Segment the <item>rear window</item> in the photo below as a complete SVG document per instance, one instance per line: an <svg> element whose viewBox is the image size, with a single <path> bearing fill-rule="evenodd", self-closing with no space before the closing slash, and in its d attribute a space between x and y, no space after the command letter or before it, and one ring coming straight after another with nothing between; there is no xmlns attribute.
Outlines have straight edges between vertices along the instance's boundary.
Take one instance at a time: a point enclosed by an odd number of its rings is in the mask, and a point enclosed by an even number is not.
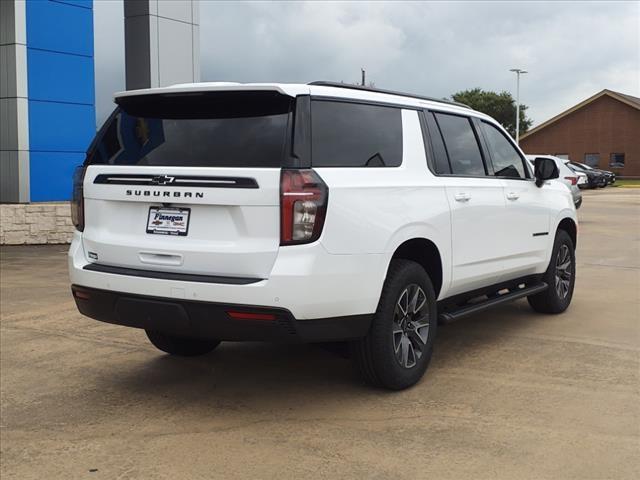
<svg viewBox="0 0 640 480"><path fill-rule="evenodd" d="M449 164L448 157L442 136L442 135L433 115L431 112L427 112L426 115L427 125L433 151L435 168L435 172L438 174L451 174L451 168Z"/></svg>
<svg viewBox="0 0 640 480"><path fill-rule="evenodd" d="M479 145L469 118L461 116L440 113L436 113L435 116L443 136L447 151L451 168L452 174L464 176L482 176L486 175L484 164Z"/></svg>
<svg viewBox="0 0 640 480"><path fill-rule="evenodd" d="M311 113L312 165L316 167L396 167L402 164L402 130L401 109L391 107L332 101L320 101L316 100L312 102Z"/></svg>
<svg viewBox="0 0 640 480"><path fill-rule="evenodd" d="M280 167L283 162L293 102L293 98L274 92L217 92L211 93L156 95L120 98L118 109L106 123L101 134L89 152L88 164L167 166L234 167Z"/></svg>

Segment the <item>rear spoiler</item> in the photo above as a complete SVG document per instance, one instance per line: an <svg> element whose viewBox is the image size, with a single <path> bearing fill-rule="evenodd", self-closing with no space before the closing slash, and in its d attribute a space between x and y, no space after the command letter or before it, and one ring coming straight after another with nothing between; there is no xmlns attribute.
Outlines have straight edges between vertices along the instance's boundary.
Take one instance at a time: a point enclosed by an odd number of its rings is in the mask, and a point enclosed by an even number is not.
<svg viewBox="0 0 640 480"><path fill-rule="evenodd" d="M255 91L270 91L293 97L300 95L310 95L310 89L307 85L291 84L245 84L225 82L210 82L208 83L180 84L167 87L161 87L133 90L118 92L114 94L114 99L117 104L120 98L148 95L181 94L195 94L207 92Z"/></svg>

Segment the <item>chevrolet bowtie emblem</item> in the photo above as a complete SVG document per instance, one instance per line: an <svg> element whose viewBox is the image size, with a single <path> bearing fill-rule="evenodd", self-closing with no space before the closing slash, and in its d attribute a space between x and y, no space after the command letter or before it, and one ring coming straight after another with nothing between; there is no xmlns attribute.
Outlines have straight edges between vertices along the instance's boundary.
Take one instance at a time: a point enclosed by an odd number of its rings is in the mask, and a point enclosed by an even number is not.
<svg viewBox="0 0 640 480"><path fill-rule="evenodd" d="M173 183L175 179L175 177L168 176L164 175L158 175L160 176L156 176L151 179L151 184L158 185L165 185Z"/></svg>

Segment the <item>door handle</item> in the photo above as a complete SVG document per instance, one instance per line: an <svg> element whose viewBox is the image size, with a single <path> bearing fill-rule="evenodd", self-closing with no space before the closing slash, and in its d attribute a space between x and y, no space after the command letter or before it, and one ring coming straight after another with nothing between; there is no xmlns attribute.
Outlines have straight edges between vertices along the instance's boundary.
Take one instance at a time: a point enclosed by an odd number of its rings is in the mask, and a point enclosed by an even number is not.
<svg viewBox="0 0 640 480"><path fill-rule="evenodd" d="M139 252L139 259L141 263L147 264L167 266L181 266L183 263L183 256L179 254L164 253L152 252Z"/></svg>
<svg viewBox="0 0 640 480"><path fill-rule="evenodd" d="M515 200L519 199L519 194L514 192L510 192L505 196L510 200Z"/></svg>
<svg viewBox="0 0 640 480"><path fill-rule="evenodd" d="M471 196L467 193L459 193L454 195L454 197L456 201L461 202L466 202L470 200Z"/></svg>

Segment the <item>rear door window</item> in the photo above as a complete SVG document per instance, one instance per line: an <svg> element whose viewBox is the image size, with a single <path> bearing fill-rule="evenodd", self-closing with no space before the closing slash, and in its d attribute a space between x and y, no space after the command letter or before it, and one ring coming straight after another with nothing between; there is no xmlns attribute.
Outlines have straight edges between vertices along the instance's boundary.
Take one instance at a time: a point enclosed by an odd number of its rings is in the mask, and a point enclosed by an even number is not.
<svg viewBox="0 0 640 480"><path fill-rule="evenodd" d="M513 145L505 136L504 134L493 125L483 121L481 123L491 158L494 170L494 175L498 177L517 178L527 178L527 176L522 158Z"/></svg>
<svg viewBox="0 0 640 480"><path fill-rule="evenodd" d="M456 115L440 113L434 113L443 138L447 152L452 174L463 176L485 176L486 172L477 138L470 119L467 117Z"/></svg>
<svg viewBox="0 0 640 480"><path fill-rule="evenodd" d="M440 174L451 174L451 167L449 163L447 152L444 143L441 132L436 122L435 118L431 112L425 112L425 116L434 158L434 165L435 173Z"/></svg>
<svg viewBox="0 0 640 480"><path fill-rule="evenodd" d="M402 164L402 126L401 109L393 107L335 101L313 100L311 108L312 165L316 167L396 167Z"/></svg>
<svg viewBox="0 0 640 480"><path fill-rule="evenodd" d="M281 167L288 135L293 99L275 92L216 92L184 95L151 95L121 98L119 108L104 127L102 136L94 144L88 156L88 163L120 165L227 167Z"/></svg>

